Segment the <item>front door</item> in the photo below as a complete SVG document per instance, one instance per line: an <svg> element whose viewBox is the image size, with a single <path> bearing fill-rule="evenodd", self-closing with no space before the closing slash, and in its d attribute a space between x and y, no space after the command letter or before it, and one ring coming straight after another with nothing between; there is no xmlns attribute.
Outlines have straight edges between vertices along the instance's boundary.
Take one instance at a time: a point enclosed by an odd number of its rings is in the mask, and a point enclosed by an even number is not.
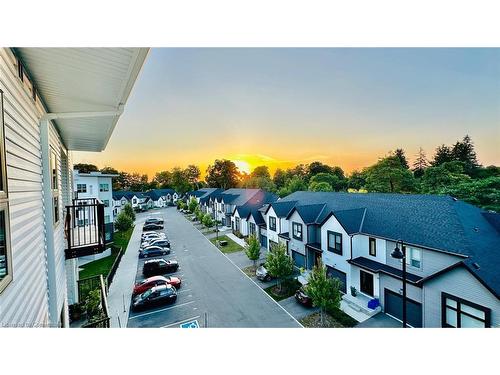
<svg viewBox="0 0 500 375"><path fill-rule="evenodd" d="M360 288L361 292L370 296L374 296L374 289L373 274L360 270Z"/></svg>

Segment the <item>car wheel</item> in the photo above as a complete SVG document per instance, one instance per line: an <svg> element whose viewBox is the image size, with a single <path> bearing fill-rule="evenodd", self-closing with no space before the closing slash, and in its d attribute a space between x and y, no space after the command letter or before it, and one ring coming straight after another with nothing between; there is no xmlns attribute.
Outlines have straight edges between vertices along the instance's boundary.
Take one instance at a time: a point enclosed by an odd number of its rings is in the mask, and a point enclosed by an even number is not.
<svg viewBox="0 0 500 375"><path fill-rule="evenodd" d="M266 275L265 280L267 282L271 281L271 276L270 275Z"/></svg>

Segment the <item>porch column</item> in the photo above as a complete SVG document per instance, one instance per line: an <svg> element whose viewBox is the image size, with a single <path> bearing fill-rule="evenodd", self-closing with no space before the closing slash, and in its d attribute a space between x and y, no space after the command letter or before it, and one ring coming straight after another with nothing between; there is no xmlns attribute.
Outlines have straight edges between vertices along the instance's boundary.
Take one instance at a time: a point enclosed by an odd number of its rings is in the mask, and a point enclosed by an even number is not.
<svg viewBox="0 0 500 375"><path fill-rule="evenodd" d="M54 237L54 228L53 224L54 220L52 195L51 184L50 157L49 128L50 124L48 120L42 120L40 124L41 149L42 159L42 178L43 198L45 241L47 268L49 315L49 321L52 326L57 327L59 322L59 314L57 306L57 286L56 263Z"/></svg>

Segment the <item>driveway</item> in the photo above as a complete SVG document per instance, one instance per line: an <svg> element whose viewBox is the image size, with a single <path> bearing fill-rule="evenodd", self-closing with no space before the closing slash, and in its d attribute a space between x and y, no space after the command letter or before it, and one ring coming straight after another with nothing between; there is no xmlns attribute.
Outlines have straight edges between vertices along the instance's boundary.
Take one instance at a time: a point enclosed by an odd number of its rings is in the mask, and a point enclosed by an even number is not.
<svg viewBox="0 0 500 375"><path fill-rule="evenodd" d="M380 312L374 316L362 322L355 326L355 328L402 328L402 323L384 313Z"/></svg>
<svg viewBox="0 0 500 375"><path fill-rule="evenodd" d="M164 258L179 260L180 269L174 274L180 276L183 282L177 302L173 305L138 313L130 313L127 327L178 327L183 321L198 320L200 326L217 327L300 327L299 323L250 279L235 265L227 258L202 234L173 207L155 211L153 213L163 215L167 236L171 242L172 254ZM141 279L142 259L137 266L136 279ZM136 248L140 247L137 241Z"/></svg>

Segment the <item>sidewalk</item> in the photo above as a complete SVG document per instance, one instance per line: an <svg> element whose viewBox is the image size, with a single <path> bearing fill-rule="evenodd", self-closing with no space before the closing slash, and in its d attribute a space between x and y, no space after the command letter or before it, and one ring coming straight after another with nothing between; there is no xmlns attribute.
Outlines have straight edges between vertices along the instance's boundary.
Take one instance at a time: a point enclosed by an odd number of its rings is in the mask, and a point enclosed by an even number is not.
<svg viewBox="0 0 500 375"><path fill-rule="evenodd" d="M121 260L108 293L108 306L110 317L110 327L115 328L121 327L125 328L127 324L130 304L138 263L138 255L137 251L140 240L141 230L142 223L136 220L135 227L125 252Z"/></svg>
<svg viewBox="0 0 500 375"><path fill-rule="evenodd" d="M233 233L229 232L230 233L226 233L227 238L228 237L239 245L243 247L244 249L246 246L246 241L245 243L244 239L241 239L234 235Z"/></svg>

